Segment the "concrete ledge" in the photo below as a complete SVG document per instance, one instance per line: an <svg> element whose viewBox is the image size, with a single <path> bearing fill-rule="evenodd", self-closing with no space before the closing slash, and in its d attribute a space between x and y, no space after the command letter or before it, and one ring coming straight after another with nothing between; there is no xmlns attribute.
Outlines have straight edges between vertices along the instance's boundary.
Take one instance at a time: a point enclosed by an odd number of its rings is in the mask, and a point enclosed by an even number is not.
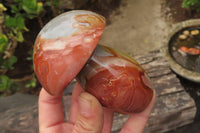
<svg viewBox="0 0 200 133"><path fill-rule="evenodd" d="M179 31L185 28L195 26L200 26L200 19L192 19L190 20L184 21L176 24L172 26L172 28L169 33L165 40L164 41L164 48L162 49L165 57L166 57L170 65L174 72L175 72L181 76L185 78L193 81L196 82L200 83L200 73L197 73L184 68L175 61L174 60L171 56L168 50L168 48L169 42L174 35Z"/></svg>

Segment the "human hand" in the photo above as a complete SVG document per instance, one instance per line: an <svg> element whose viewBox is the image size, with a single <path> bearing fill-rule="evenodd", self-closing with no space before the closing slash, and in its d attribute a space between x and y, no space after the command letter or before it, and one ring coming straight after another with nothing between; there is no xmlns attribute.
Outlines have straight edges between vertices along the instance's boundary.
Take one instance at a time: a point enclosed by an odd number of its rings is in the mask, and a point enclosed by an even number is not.
<svg viewBox="0 0 200 133"><path fill-rule="evenodd" d="M113 117L114 112L112 110L102 107L98 100L93 96L83 90L79 84L76 85L73 91L72 98L71 106L70 115L68 122L65 122L64 117L62 102L62 95L58 96L52 96L43 89L41 90L39 98L39 129L40 133L109 133L111 132ZM120 132L121 133L142 133L149 116L153 107L155 100L155 90L154 95L152 100L148 107L144 111L140 113L134 114L130 114L130 116Z"/></svg>

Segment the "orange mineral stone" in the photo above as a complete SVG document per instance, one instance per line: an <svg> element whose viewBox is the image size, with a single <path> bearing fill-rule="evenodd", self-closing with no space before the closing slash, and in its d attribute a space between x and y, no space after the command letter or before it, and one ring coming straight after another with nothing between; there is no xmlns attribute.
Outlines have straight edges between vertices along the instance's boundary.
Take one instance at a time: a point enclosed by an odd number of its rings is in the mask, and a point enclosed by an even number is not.
<svg viewBox="0 0 200 133"><path fill-rule="evenodd" d="M125 113L135 113L143 111L149 104L152 98L153 94L153 89L147 74L141 66L131 57L120 52L104 46L99 45L95 50L91 58L79 74L77 78L80 84L89 92L98 98L101 103L105 106L118 112Z"/></svg>
<svg viewBox="0 0 200 133"><path fill-rule="evenodd" d="M105 25L105 20L102 16L90 11L76 10L78 11L71 11L63 14L55 18L51 21L42 29L37 38L34 47L34 57L33 62L36 75L43 87L52 95L60 95L63 91L74 78L76 78L80 85L88 92L95 96L103 106L112 109L117 112L126 113L137 113L143 111L149 104L153 96L153 90L147 74L141 66L131 57L121 52L105 46L96 46L103 32Z"/></svg>
<svg viewBox="0 0 200 133"><path fill-rule="evenodd" d="M187 52L192 55L196 55L200 54L200 50L196 48L189 48Z"/></svg>
<svg viewBox="0 0 200 133"><path fill-rule="evenodd" d="M50 94L55 95L60 94L71 81L73 79L74 79L81 69L85 64L91 55L97 44L101 36L105 26L105 19L101 16L95 13L88 11L83 11L79 10L77 11L73 11L65 13L55 18L51 21L42 29L37 38L34 47L34 60L33 58L35 72L39 80L42 85Z"/></svg>

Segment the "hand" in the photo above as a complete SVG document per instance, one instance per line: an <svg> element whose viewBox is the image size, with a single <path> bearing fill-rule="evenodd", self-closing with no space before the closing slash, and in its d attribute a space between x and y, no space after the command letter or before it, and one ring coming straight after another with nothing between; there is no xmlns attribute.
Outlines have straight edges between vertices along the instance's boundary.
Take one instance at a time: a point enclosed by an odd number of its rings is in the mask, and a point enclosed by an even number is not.
<svg viewBox="0 0 200 133"><path fill-rule="evenodd" d="M103 107L101 105L96 98L82 89L79 84L76 84L72 96L72 100L69 121L67 122L64 121L64 116L62 104L62 95L58 96L52 96L47 93L44 89L41 90L39 98L39 127L40 133L102 133L110 133L112 125L113 117L114 112L113 111ZM122 129L120 133L142 133L149 116L153 107L155 100L155 90L154 95L152 100L150 104L143 112L135 114L130 114L129 118Z"/></svg>

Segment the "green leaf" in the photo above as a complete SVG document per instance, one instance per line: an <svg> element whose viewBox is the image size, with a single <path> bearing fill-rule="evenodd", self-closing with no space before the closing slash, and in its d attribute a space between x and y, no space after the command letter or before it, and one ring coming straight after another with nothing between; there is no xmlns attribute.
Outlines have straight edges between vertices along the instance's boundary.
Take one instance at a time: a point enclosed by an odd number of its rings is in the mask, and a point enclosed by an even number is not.
<svg viewBox="0 0 200 133"><path fill-rule="evenodd" d="M198 0L184 0L182 3L182 8L189 8L193 7L196 8L196 11L200 11L199 9L200 7L200 1Z"/></svg>
<svg viewBox="0 0 200 133"><path fill-rule="evenodd" d="M200 6L196 9L198 13L199 11L200 13Z"/></svg>
<svg viewBox="0 0 200 133"><path fill-rule="evenodd" d="M58 0L52 0L52 3L51 2L51 1L46 1L45 4L50 7L52 6L52 4L56 7L57 8L58 8L60 4Z"/></svg>
<svg viewBox="0 0 200 133"><path fill-rule="evenodd" d="M4 58L0 56L0 65L2 65L5 61L5 59L2 59Z"/></svg>
<svg viewBox="0 0 200 133"><path fill-rule="evenodd" d="M5 25L10 28L13 28L17 26L17 22L16 18L8 16L6 16L5 21Z"/></svg>
<svg viewBox="0 0 200 133"><path fill-rule="evenodd" d="M4 61L3 65L1 65L1 68L4 69L12 69L10 70L14 69L13 65L17 62L17 57L13 56L9 59L10 60Z"/></svg>
<svg viewBox="0 0 200 133"><path fill-rule="evenodd" d="M13 66L17 61L17 57L13 56L8 60L8 65L10 69L11 69L15 68Z"/></svg>
<svg viewBox="0 0 200 133"><path fill-rule="evenodd" d="M27 14L26 17L30 19L32 19L36 17L36 15L34 14Z"/></svg>
<svg viewBox="0 0 200 133"><path fill-rule="evenodd" d="M52 0L53 3L55 7L59 7L59 1L57 0Z"/></svg>
<svg viewBox="0 0 200 133"><path fill-rule="evenodd" d="M17 29L22 30L28 31L28 30L25 25L25 21L23 17L19 16L20 17L14 17L6 16L5 23L6 26L14 30L15 30L15 33L16 35L16 31Z"/></svg>
<svg viewBox="0 0 200 133"><path fill-rule="evenodd" d="M22 8L29 14L37 14L37 0L23 0Z"/></svg>
<svg viewBox="0 0 200 133"><path fill-rule="evenodd" d="M20 3L24 0L14 0L14 2Z"/></svg>
<svg viewBox="0 0 200 133"><path fill-rule="evenodd" d="M7 9L1 2L0 5L0 9L1 13L2 11L6 11Z"/></svg>
<svg viewBox="0 0 200 133"><path fill-rule="evenodd" d="M19 11L19 9L14 5L12 5L11 8L11 12L14 13L20 12Z"/></svg>
<svg viewBox="0 0 200 133"><path fill-rule="evenodd" d="M36 85L36 80L37 82L35 75L33 75L31 80L28 81L30 82L26 84L25 87L28 88L32 87L36 87L37 83Z"/></svg>
<svg viewBox="0 0 200 133"><path fill-rule="evenodd" d="M42 10L43 12L43 3L41 2L37 2L37 0L23 0L22 6L23 10L27 13L27 17L31 19L32 19L38 15L38 13L39 15Z"/></svg>
<svg viewBox="0 0 200 133"><path fill-rule="evenodd" d="M47 6L51 6L51 2L50 1L46 1L45 3Z"/></svg>
<svg viewBox="0 0 200 133"><path fill-rule="evenodd" d="M10 81L9 77L5 75L1 75L0 78L0 91L10 90L9 89L11 88L12 82L13 81Z"/></svg>
<svg viewBox="0 0 200 133"><path fill-rule="evenodd" d="M37 14L40 14L43 10L43 3L42 2L38 2L37 5Z"/></svg>
<svg viewBox="0 0 200 133"><path fill-rule="evenodd" d="M21 30L27 29L24 22L24 18L20 17L19 16L16 20L17 28L19 28Z"/></svg>
<svg viewBox="0 0 200 133"><path fill-rule="evenodd" d="M29 60L33 60L33 49L31 49L31 51L30 49L28 53L29 55L30 56L25 59Z"/></svg>
<svg viewBox="0 0 200 133"><path fill-rule="evenodd" d="M0 34L0 53L3 53L5 50L8 44L8 39L6 35L2 34Z"/></svg>
<svg viewBox="0 0 200 133"><path fill-rule="evenodd" d="M16 38L18 42L23 42L24 40L24 39L23 35L21 31L18 31L16 35Z"/></svg>
<svg viewBox="0 0 200 133"><path fill-rule="evenodd" d="M35 10L36 8L37 10L37 0L23 0L23 6L29 9Z"/></svg>

